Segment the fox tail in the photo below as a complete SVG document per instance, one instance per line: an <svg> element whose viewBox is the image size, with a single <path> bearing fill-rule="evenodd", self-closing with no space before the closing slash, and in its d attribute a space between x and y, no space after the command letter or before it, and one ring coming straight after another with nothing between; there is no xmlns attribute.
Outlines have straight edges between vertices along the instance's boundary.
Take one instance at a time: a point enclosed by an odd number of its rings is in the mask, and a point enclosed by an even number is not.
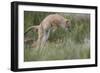
<svg viewBox="0 0 100 73"><path fill-rule="evenodd" d="M31 30L34 29L34 30L38 30L39 26L39 25L35 26L31 26L25 30L24 34L25 34Z"/></svg>

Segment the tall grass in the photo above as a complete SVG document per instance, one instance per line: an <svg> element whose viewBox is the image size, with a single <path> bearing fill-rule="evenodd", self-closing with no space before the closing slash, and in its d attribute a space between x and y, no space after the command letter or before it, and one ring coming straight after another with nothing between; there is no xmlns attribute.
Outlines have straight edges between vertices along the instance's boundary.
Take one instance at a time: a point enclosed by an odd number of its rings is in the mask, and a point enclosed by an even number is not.
<svg viewBox="0 0 100 73"><path fill-rule="evenodd" d="M67 32L60 28L58 29L54 32L50 32L50 36L47 43L46 43L45 47L41 49L40 47L39 49L33 48L31 47L32 43L36 41L37 39L37 33L32 31L30 31L26 34L24 36L24 40L31 39L31 41L24 42L25 46L24 47L24 61L36 61L53 60L57 60L74 59L85 59L90 58L90 41L89 43L90 39L90 15L88 14L83 14L67 13L57 13L62 15L66 18L67 18L71 20L71 25L72 23L70 30L72 31L67 31ZM29 27L33 25L39 25L39 24L47 15L52 14L54 13L44 12L33 12L25 11L24 14L24 31Z"/></svg>

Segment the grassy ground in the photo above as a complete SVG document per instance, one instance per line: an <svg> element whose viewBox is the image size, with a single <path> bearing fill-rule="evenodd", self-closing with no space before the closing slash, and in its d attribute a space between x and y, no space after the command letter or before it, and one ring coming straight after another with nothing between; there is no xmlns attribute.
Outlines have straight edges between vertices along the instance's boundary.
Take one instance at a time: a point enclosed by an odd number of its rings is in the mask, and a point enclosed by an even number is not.
<svg viewBox="0 0 100 73"><path fill-rule="evenodd" d="M52 32L51 31L50 36L48 42L47 42L45 47L41 49L40 47L39 49L33 48L31 46L32 42L36 41L37 37L37 33L35 32L29 31L31 32L28 32L24 37L26 41L26 38L32 39L33 40L24 44L25 45L24 48L24 61L36 61L53 60L64 60L71 59L69 60L74 59L85 59L90 58L90 41L89 43L90 39L90 27L89 14L79 14L65 13L67 14L62 14L66 17L64 18L69 18L71 21L72 25L70 29L71 31L69 32L68 30L67 32L60 28L56 30L58 31ZM28 27L36 24L36 25L43 20L43 18L49 14L50 14L52 13L36 12L27 12L27 11L23 13L25 14L24 21L25 21L24 26L25 24L24 28L26 29L24 29L25 31Z"/></svg>

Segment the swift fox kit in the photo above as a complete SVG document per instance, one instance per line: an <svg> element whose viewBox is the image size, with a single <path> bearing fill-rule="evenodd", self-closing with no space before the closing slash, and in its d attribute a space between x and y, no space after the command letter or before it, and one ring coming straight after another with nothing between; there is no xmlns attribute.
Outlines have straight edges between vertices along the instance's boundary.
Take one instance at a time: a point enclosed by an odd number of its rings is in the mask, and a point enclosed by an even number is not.
<svg viewBox="0 0 100 73"><path fill-rule="evenodd" d="M50 33L50 31L54 31L53 32L59 27L60 27L66 30L70 27L70 21L62 16L58 14L51 14L49 15L43 19L43 21L39 24L41 25L33 26L29 27L26 31L25 33L29 31L30 29L34 29L32 30L37 29L38 31L37 30L38 34L38 37L37 42L33 44L33 48L35 46L38 48L43 48L46 43L47 39L48 40Z"/></svg>

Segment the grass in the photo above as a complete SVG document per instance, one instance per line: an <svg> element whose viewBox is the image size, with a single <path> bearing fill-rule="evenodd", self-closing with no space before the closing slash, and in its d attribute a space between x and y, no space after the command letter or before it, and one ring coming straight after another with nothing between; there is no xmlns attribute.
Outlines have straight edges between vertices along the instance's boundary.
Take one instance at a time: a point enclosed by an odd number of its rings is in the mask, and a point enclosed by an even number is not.
<svg viewBox="0 0 100 73"><path fill-rule="evenodd" d="M58 31L52 32L50 34L50 38L49 36L48 42L47 42L45 47L41 49L42 48L36 49L38 48L32 48L31 46L33 41L34 43L37 39L37 33L32 31L29 32L24 36L25 40L28 38L33 40L26 43L25 41L24 52L24 61L37 61L58 60L64 60L81 59L86 59L90 58L90 41L89 43L90 39L90 21L89 14L82 14L66 13L67 14L63 13L64 14L65 18L69 18L71 21L72 25L70 29L72 31L67 31L67 32L60 28L56 30ZM28 27L36 24L37 26L43 19L43 18L49 14L53 14L52 13L44 12L30 12L26 11L25 13L24 11L24 22L25 20L24 24L25 26L24 25L25 30L24 28L25 31ZM62 13L58 13L61 14L62 14Z"/></svg>
<svg viewBox="0 0 100 73"><path fill-rule="evenodd" d="M88 45L86 43L82 44L78 44L74 43L70 40L69 39L66 43L65 41L59 42L59 41L55 43L53 42L48 42L44 48L42 49L38 49L34 48L28 49L30 48L25 49L25 55L24 58L25 56L25 61L33 61L48 60L57 60L72 59L85 59L90 58L90 49Z"/></svg>

